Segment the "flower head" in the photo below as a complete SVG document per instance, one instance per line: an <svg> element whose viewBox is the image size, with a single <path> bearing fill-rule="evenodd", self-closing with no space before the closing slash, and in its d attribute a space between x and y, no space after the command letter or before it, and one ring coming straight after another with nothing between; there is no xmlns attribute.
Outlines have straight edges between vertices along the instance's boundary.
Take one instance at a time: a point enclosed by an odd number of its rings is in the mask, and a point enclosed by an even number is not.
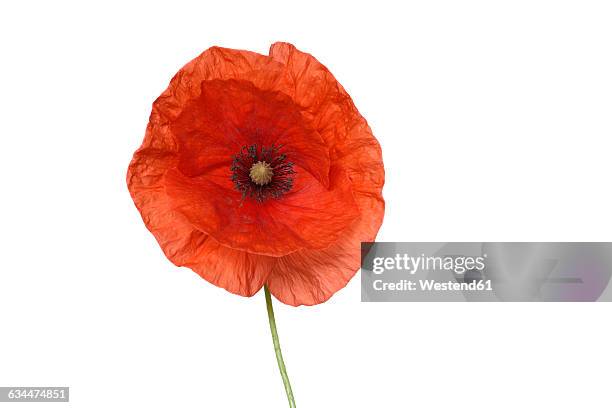
<svg viewBox="0 0 612 408"><path fill-rule="evenodd" d="M373 241L381 224L384 212L384 202L381 195L384 173L380 147L365 120L358 112L349 96L328 70L313 57L286 43L274 43L268 57L251 52L212 47L190 62L175 75L167 89L154 103L142 146L136 151L128 169L127 182L132 197L146 225L156 238L165 254L175 265L189 267L211 283L243 296L253 296L265 283L276 298L291 305L322 303L346 284L360 266L360 241Z"/></svg>

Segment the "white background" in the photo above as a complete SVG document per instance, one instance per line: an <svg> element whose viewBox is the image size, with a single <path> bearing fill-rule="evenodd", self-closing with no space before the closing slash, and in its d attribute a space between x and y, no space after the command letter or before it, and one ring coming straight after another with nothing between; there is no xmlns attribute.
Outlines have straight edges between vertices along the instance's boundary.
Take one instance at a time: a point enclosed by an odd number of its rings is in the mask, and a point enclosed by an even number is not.
<svg viewBox="0 0 612 408"><path fill-rule="evenodd" d="M378 239L389 241L567 241L612 240L610 139L612 135L612 10L609 2L577 1L425 1L400 3L264 2L124 3L6 2L0 7L0 190L0 386L38 385L71 386L71 407L285 407L286 401L270 338L262 292L250 299L231 295L167 261L142 222L127 192L124 175L132 154L142 140L151 104L182 65L213 44L265 53L272 41L287 40L326 64L351 95L382 144L387 175L384 193L388 211ZM611 304L370 304L360 303L359 275L323 306L295 308L275 303L281 340L298 407L610 407Z"/></svg>

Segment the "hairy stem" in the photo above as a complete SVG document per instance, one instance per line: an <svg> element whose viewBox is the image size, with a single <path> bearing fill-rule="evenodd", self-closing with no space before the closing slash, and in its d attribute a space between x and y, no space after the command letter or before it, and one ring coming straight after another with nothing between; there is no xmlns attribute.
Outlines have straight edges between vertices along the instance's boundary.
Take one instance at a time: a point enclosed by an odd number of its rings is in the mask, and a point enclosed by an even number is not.
<svg viewBox="0 0 612 408"><path fill-rule="evenodd" d="M290 383L285 365L283 359L278 336L274 314L270 292L266 286L264 286L265 298L270 328L272 336L275 353L282 379L289 403L289 408L294 408L296 407Z"/></svg>

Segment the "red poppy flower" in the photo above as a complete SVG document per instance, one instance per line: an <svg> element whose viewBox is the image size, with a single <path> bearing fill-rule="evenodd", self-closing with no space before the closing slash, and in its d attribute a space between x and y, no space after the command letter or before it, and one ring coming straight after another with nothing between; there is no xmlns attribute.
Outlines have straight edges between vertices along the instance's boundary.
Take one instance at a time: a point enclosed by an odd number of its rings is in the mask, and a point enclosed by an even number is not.
<svg viewBox="0 0 612 408"><path fill-rule="evenodd" d="M253 52L212 47L190 62L175 75L166 91L154 102L143 144L135 153L127 174L128 187L147 227L153 233L167 257L176 265L189 267L211 283L243 296L253 296L265 283L273 295L284 303L296 306L321 303L347 284L360 266L360 241L373 241L382 222L385 205L381 195L384 173L380 147L365 120L359 113L348 94L327 69L313 57L286 43L274 43L267 57Z"/></svg>

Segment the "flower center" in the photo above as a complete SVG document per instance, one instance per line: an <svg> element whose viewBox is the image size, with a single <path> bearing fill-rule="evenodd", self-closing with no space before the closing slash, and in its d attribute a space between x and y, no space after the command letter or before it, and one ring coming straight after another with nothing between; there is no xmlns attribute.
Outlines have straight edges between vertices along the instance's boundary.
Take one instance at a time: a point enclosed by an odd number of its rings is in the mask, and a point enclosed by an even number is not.
<svg viewBox="0 0 612 408"><path fill-rule="evenodd" d="M274 173L269 163L262 161L258 161L251 166L249 174L252 181L257 185L262 186L268 184L272 179Z"/></svg>
<svg viewBox="0 0 612 408"><path fill-rule="evenodd" d="M230 169L232 173L231 179L236 189L242 193L243 199L248 198L252 198L259 202L262 202L270 198L278 199L288 192L292 189L295 171L293 169L293 163L288 161L286 155L279 152L280 146L262 147L258 149L257 145L243 146L241 151L234 156Z"/></svg>

